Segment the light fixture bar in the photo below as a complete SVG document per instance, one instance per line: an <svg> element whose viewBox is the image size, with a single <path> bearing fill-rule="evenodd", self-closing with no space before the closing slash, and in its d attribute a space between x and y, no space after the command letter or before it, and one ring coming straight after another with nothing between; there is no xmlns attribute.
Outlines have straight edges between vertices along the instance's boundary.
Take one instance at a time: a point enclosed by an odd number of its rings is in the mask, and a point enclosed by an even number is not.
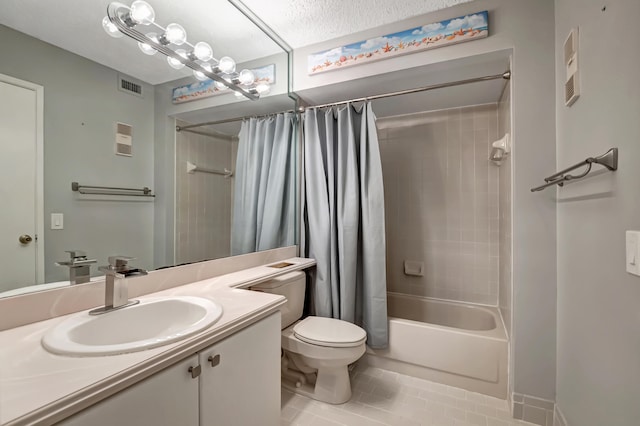
<svg viewBox="0 0 640 426"><path fill-rule="evenodd" d="M194 71L200 72L209 78L222 84L232 90L252 100L258 100L260 95L255 87L245 88L233 83L238 77L237 73L229 75L229 80L207 69L198 63L177 53L166 45L154 40L137 30L127 22L130 8L124 4L116 2L111 2L107 9L107 15L110 22L114 24L120 32L139 42L149 45L154 49L159 52L178 61ZM152 23L152 25L164 31L166 30L156 23ZM186 44L193 48L193 45L187 42Z"/></svg>

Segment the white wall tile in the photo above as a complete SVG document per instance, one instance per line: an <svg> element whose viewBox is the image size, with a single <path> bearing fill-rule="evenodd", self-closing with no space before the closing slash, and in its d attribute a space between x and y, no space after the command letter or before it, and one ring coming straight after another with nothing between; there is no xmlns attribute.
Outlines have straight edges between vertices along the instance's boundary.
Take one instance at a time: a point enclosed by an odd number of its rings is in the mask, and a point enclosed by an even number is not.
<svg viewBox="0 0 640 426"><path fill-rule="evenodd" d="M499 256L499 173L488 162L490 146L498 126L497 105L477 106L423 113L396 119L396 126L379 133L385 190L387 245L387 273L389 290L421 295L496 305L498 301L498 281L500 264L490 258ZM403 274L403 260L417 260L425 263L424 277L409 277Z"/></svg>
<svg viewBox="0 0 640 426"><path fill-rule="evenodd" d="M224 139L182 132L177 134L176 151L176 195L179 207L176 212L176 232L177 242L176 257L177 263L189 262L230 256L230 248L232 179L226 179L222 176L202 173L186 174L186 162L190 161L204 168L231 169L235 167L236 142Z"/></svg>
<svg viewBox="0 0 640 426"><path fill-rule="evenodd" d="M511 156L507 156L500 167L492 167L498 174L497 182L498 188L498 210L490 212L491 217L499 216L499 307L505 323L507 334L511 337L511 296L512 292L511 273L511 171ZM510 86L506 85L500 100L496 119L497 125L497 138L502 137L506 133L511 133L510 96Z"/></svg>

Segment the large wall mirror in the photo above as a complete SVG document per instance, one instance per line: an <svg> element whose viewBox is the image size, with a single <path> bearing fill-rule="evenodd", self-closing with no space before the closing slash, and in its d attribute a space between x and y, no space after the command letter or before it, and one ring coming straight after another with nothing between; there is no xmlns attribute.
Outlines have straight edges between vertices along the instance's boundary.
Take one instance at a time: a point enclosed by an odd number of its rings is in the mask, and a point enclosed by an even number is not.
<svg viewBox="0 0 640 426"><path fill-rule="evenodd" d="M135 257L135 265L149 270L172 265L224 257L232 254L235 174L242 117L260 116L295 109L295 103L289 94L289 60L288 53L227 0L149 0L155 11L155 21L164 26L175 22L183 26L190 42L206 41L213 47L214 57L232 56L239 68L260 69L273 67L274 73L269 92L256 101L237 97L231 90L212 96L173 100L173 89L197 82L191 70L171 68L163 54L144 55L133 39L109 37L100 25L111 0L62 0L54 3L31 0L4 0L0 5L0 70L2 146L0 196L8 212L0 227L0 254L3 266L0 282L0 297L60 285L69 285L69 268L55 264L70 259L66 251L83 250L91 263L91 277L101 276L97 266L106 264L108 256L123 255ZM72 181L84 186L123 188L150 188L154 197L122 195L84 194L72 190ZM117 130L131 129L131 155L117 155ZM176 132L176 126L187 126L207 122L218 123ZM229 171L228 175L206 171ZM200 170L188 171L192 164Z"/></svg>

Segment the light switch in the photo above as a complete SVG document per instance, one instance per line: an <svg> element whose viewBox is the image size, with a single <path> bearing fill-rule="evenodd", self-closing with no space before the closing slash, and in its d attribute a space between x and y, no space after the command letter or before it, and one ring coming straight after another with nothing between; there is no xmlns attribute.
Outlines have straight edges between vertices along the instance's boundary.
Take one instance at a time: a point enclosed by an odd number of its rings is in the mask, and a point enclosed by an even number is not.
<svg viewBox="0 0 640 426"><path fill-rule="evenodd" d="M56 230L63 229L64 227L64 221L63 214L61 213L52 213L51 216L51 228L52 230Z"/></svg>
<svg viewBox="0 0 640 426"><path fill-rule="evenodd" d="M640 231L626 231L626 271L631 274L640 275Z"/></svg>

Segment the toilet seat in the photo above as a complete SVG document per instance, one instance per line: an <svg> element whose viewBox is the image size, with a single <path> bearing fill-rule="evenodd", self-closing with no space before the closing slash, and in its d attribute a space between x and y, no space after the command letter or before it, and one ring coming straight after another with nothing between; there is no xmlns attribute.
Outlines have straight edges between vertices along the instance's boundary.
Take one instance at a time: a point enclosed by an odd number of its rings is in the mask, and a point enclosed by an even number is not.
<svg viewBox="0 0 640 426"><path fill-rule="evenodd" d="M295 324L293 328L294 336L304 342L311 344L320 346L337 348L342 347L355 347L363 344L366 340L366 332L361 328L354 324L341 320L331 318L317 317L310 316Z"/></svg>

